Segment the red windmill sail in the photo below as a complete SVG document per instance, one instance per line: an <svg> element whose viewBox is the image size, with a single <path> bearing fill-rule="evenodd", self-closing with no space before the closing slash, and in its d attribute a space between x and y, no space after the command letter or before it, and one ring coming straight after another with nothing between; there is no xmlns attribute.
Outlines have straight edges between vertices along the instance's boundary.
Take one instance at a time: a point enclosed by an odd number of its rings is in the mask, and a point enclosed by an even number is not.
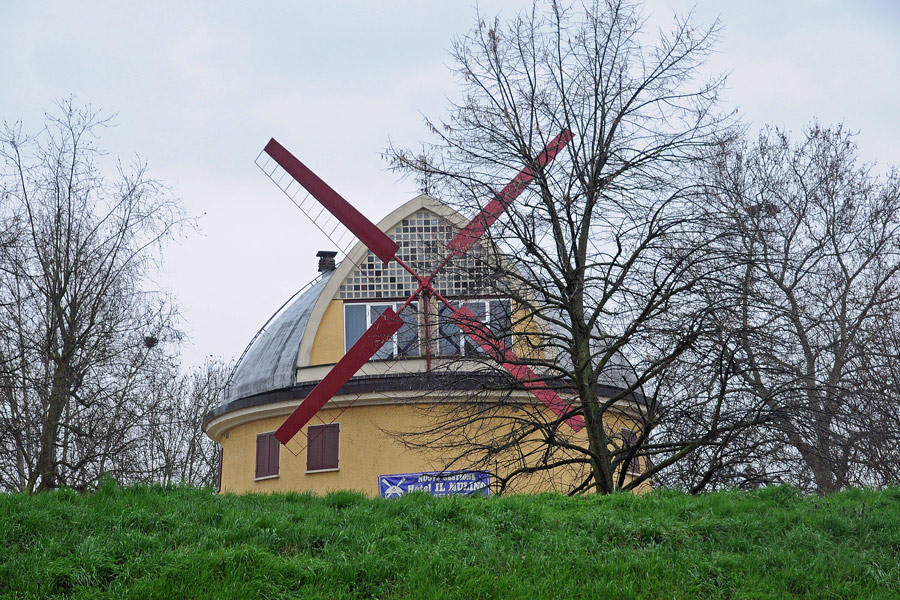
<svg viewBox="0 0 900 600"><path fill-rule="evenodd" d="M472 324L472 313L463 308L455 308L432 287L432 280L454 256L462 256L475 244L530 183L539 171L552 161L573 137L569 130L564 130L549 143L532 164L526 167L485 206L448 244L449 253L428 276L421 276L397 256L398 245L274 139L270 140L263 152L276 164L275 168L256 162L290 198L294 199L293 181L309 192L331 216L339 221L385 263L395 260L419 282L418 286L397 312L387 309L303 401L274 434L283 445L293 438L311 419L404 324L399 315L425 290L451 309L454 320L465 334L479 347L495 349L489 354L498 357L503 368L530 390L538 399L576 431L585 426L581 416L568 416L572 408L554 391L485 328ZM285 182L279 168L291 178L291 182ZM315 221L311 210L302 210ZM324 231L329 228L316 223Z"/></svg>

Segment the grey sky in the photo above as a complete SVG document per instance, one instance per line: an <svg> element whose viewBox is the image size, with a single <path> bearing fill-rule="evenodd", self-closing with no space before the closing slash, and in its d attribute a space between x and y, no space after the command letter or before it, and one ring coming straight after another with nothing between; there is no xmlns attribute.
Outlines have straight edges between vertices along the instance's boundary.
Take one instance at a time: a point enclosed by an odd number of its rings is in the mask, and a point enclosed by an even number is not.
<svg viewBox="0 0 900 600"><path fill-rule="evenodd" d="M474 2L174 2L36 2L3 0L0 5L4 33L0 40L0 120L22 120L26 130L36 131L55 99L71 95L115 117L116 127L105 132L100 144L113 156L128 159L137 154L150 165L151 174L172 186L190 213L200 216L201 233L169 248L160 284L180 299L191 340L184 353L186 364L199 363L205 355L237 356L262 323L291 294L315 276L315 252L331 245L256 168L252 161L270 136L278 139L375 222L415 194L415 185L387 171L380 155L389 138L401 145L415 145L426 136L421 113L440 119L457 88L446 67L451 39L466 32L474 20ZM798 131L813 118L858 130L862 157L883 166L900 164L900 120L896 115L900 86L900 3L881 1L796 0L741 2L697 1L694 20L707 24L720 15L724 29L709 70L730 73L726 98L755 128L767 122ZM667 22L674 10L683 15L695 2L654 0L644 5L653 26ZM511 15L524 3L518 0L479 1L482 15Z"/></svg>

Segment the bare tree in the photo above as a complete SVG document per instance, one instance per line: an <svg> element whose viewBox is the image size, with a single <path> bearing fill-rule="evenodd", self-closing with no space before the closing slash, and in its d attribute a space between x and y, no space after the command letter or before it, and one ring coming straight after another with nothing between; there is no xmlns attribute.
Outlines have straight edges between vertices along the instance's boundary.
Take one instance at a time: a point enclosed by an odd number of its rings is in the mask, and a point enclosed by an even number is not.
<svg viewBox="0 0 900 600"><path fill-rule="evenodd" d="M149 279L163 243L173 237L186 222L179 204L163 186L148 177L145 164L119 165L117 176L109 181L97 167L96 133L108 122L89 109L77 107L71 99L60 103L57 115L47 115L45 128L35 136L24 135L20 124L5 124L0 143L3 165L0 216L5 239L0 248L0 350L2 377L0 419L4 449L1 467L5 485L30 491L50 489L59 485L83 486L95 481L117 455L137 442L134 428L143 409L140 393L149 379L172 362L171 350L179 340L177 311L168 295L154 290Z"/></svg>
<svg viewBox="0 0 900 600"><path fill-rule="evenodd" d="M698 73L716 38L716 26L700 29L687 20L676 19L671 30L651 39L634 4L614 0L571 6L537 4L508 23L480 20L470 34L454 43L453 55L464 101L452 106L449 123L427 122L436 140L423 154L392 148L388 153L397 169L427 177L429 188L470 215L522 168L536 165L538 152L560 131L571 130L574 139L549 166L537 170L533 183L491 229L492 241L509 259L501 277L493 277L492 295L512 299L515 312L508 321L516 332L538 327L542 334L518 338L519 357L572 402L569 411L559 415L515 400L517 390L497 396L511 385L499 372L489 394L466 393L470 401L455 404L411 443L457 451L458 463L501 473L501 486L540 470L569 469L578 482L568 492L591 490L603 493L637 486L690 455L766 418L756 405L731 404L731 396L692 389L675 397L675 362L713 336L717 326L700 289L715 286L719 266L709 253L715 248L695 175L708 150L730 134L730 119L715 112L722 80L698 81ZM576 437L563 424L573 417L583 417L588 439ZM618 425L620 414L627 414L638 427ZM690 420L691 428L673 426L676 419ZM708 347L717 360L728 360Z"/></svg>
<svg viewBox="0 0 900 600"><path fill-rule="evenodd" d="M140 447L139 464L144 466L141 479L155 482L210 486L215 486L218 470L218 445L205 435L202 428L202 417L222 402L225 384L233 366L208 356L204 364L184 373L164 377L155 382L148 392L153 410L146 411L142 417L143 443Z"/></svg>
<svg viewBox="0 0 900 600"><path fill-rule="evenodd" d="M734 356L739 376L733 380L734 393L751 394L769 407L775 419L758 440L760 452L746 461L756 471L780 472L783 479L823 494L850 485L885 484L898 479L894 450L900 445L895 396L898 363L897 316L900 305L900 179L895 171L879 178L858 161L854 139L841 129L812 125L797 144L779 130L764 130L756 143L738 143L724 147L710 179L710 197L720 210L719 225L731 275L712 293L719 308L718 319L731 334L721 342Z"/></svg>

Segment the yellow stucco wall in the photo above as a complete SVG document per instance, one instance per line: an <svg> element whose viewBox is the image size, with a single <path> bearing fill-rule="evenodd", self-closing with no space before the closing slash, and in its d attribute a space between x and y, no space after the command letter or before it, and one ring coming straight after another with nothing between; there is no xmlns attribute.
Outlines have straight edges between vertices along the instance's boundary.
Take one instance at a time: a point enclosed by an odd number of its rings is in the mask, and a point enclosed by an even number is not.
<svg viewBox="0 0 900 600"><path fill-rule="evenodd" d="M335 419L340 425L339 458L339 470L306 474L305 428L285 447L281 447L279 477L254 482L256 434L278 429L285 417L274 417L237 426L229 431L227 438L223 438L222 492L241 492L310 491L321 494L338 489L356 490L374 496L378 494L377 475L436 470L439 466L423 455L409 452L386 434L383 430L407 430L412 427L419 414L412 405L355 406L344 411L339 417L336 409L321 411L318 416L327 423ZM317 417L312 424L320 424Z"/></svg>
<svg viewBox="0 0 900 600"><path fill-rule="evenodd" d="M235 426L219 439L223 449L222 476L222 493L306 491L322 494L339 489L356 490L371 496L378 496L377 476L439 470L444 466L446 458L406 449L386 432L418 431L423 421L423 409L429 405L413 404L386 404L367 406L353 406L340 413L338 409L323 410L318 414L324 422L340 423L339 467L337 471L306 473L305 429L285 447L281 447L279 477L255 480L256 434L277 430L284 420L283 416L264 418ZM520 478L508 493L529 493L554 490L564 491L586 474L584 468L567 468L534 474L529 478ZM586 436L583 429L573 440L586 446ZM613 427L626 426L631 420L623 416ZM498 420L498 427L508 427L508 421ZM321 422L314 419L313 425Z"/></svg>

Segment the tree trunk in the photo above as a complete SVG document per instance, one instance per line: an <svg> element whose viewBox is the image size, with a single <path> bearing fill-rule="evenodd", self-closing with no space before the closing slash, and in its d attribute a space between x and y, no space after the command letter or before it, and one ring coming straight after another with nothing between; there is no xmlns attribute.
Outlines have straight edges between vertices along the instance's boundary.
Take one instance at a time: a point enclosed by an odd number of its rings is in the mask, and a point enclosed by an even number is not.
<svg viewBox="0 0 900 600"><path fill-rule="evenodd" d="M70 370L66 365L57 364L54 373L47 415L41 435L41 444L37 464L27 488L27 492L51 490L57 486L58 476L58 469L56 448L58 439L60 419L68 401L69 393ZM40 479L36 489L34 484Z"/></svg>

